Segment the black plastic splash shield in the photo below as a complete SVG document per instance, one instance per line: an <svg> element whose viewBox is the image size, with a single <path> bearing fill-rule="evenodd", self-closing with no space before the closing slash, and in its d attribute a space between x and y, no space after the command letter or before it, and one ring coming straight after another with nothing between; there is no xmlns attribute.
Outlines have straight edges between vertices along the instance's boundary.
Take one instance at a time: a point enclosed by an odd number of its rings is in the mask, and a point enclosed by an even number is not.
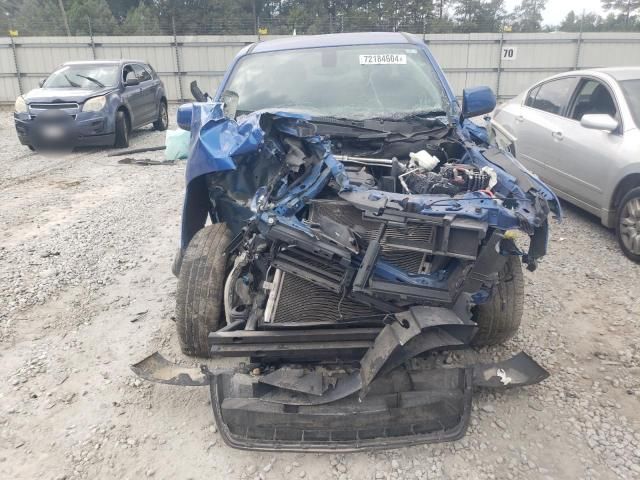
<svg viewBox="0 0 640 480"><path fill-rule="evenodd" d="M444 368L408 371L400 368L372 382L369 395L361 402L355 394L328 404L308 406L297 406L271 402L259 398L261 386L247 375L217 375L211 381L211 402L220 433L228 445L238 449L273 451L304 451L325 452L388 449L418 444L454 441L465 435L471 410L473 368Z"/></svg>
<svg viewBox="0 0 640 480"><path fill-rule="evenodd" d="M338 395L340 382L334 382L331 373L322 383L335 385L321 395L306 395L318 399L315 403L298 401L302 392L292 390L290 379L283 383L288 388L280 388L261 381L267 375L254 375L236 370L184 367L168 362L158 352L131 367L135 373L150 381L181 386L209 386L214 415L224 441L232 447L251 450L302 451L330 452L387 449L419 444L452 441L462 438L468 426L473 388L510 388L538 383L548 377L548 372L523 352L502 362L472 365L457 368L428 366L423 363L408 362L388 372L382 372L370 383L368 394L360 401L357 387L347 396ZM359 370L344 371L345 379L359 379ZM281 376L299 377L294 368L281 371ZM327 375L317 370L318 375Z"/></svg>

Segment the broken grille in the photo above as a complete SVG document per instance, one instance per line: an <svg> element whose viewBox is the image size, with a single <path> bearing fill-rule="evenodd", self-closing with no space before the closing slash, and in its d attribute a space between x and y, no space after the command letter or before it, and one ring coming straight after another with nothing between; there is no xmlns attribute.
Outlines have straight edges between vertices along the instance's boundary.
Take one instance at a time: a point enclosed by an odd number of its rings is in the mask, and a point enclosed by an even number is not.
<svg viewBox="0 0 640 480"><path fill-rule="evenodd" d="M394 225L388 225L381 243L381 259L411 274L421 273L421 269L426 259L425 253L433 248L436 226L427 224L410 224L406 226ZM312 203L310 211L310 221L315 222L322 216L326 216L332 220L352 228L369 242L381 226L379 222L363 218L362 212L349 203L340 201L321 201Z"/></svg>

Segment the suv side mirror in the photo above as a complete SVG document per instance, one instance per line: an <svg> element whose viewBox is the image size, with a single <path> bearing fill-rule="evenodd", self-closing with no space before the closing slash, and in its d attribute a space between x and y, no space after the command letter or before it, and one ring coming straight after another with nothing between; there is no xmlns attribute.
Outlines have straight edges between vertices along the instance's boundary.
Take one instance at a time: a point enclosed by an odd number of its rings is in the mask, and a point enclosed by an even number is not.
<svg viewBox="0 0 640 480"><path fill-rule="evenodd" d="M38 83L40 88L42 88L46 80L46 78L42 78Z"/></svg>
<svg viewBox="0 0 640 480"><path fill-rule="evenodd" d="M462 115L465 119L490 113L496 108L496 98L491 88L484 86L475 87L469 88L463 90L462 107Z"/></svg>
<svg viewBox="0 0 640 480"><path fill-rule="evenodd" d="M607 131L608 132L612 132L618 128L618 122L614 118L607 114L586 114L582 116L580 123L584 128Z"/></svg>
<svg viewBox="0 0 640 480"><path fill-rule="evenodd" d="M125 86L134 86L139 85L140 82L136 76L132 74L131 74L127 76L125 84L127 85Z"/></svg>

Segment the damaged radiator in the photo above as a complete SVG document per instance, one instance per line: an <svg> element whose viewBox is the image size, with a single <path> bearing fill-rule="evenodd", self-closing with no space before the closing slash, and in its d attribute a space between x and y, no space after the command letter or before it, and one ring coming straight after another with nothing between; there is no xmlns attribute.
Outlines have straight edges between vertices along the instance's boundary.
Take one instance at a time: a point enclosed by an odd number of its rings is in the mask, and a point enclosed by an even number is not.
<svg viewBox="0 0 640 480"><path fill-rule="evenodd" d="M328 280L328 288L324 288L297 275L280 271L275 277L270 295L271 306L266 313L263 323L274 327L323 325L382 318L386 314L374 308L357 302L329 288L331 284L339 283L345 272L339 267L317 259L302 252L291 249L281 256L280 261L320 275ZM381 246L381 259L412 274L422 273L427 265L427 250L431 249L434 241L434 227L427 224L405 225L388 225ZM380 226L379 222L363 218L362 212L345 201L315 201L310 205L309 221L313 223L323 216L350 227L367 241L371 239Z"/></svg>

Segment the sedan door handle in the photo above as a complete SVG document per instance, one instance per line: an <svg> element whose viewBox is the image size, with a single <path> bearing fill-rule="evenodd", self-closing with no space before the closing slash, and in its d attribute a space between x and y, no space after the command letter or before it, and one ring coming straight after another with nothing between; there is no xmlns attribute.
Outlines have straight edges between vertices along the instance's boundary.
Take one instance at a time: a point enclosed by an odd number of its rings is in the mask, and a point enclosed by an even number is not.
<svg viewBox="0 0 640 480"><path fill-rule="evenodd" d="M563 140L563 133L560 131L555 131L553 132L552 133L552 137L557 140Z"/></svg>
<svg viewBox="0 0 640 480"><path fill-rule="evenodd" d="M516 117L515 116L515 121L519 122L523 122L524 120L524 116L520 115Z"/></svg>

